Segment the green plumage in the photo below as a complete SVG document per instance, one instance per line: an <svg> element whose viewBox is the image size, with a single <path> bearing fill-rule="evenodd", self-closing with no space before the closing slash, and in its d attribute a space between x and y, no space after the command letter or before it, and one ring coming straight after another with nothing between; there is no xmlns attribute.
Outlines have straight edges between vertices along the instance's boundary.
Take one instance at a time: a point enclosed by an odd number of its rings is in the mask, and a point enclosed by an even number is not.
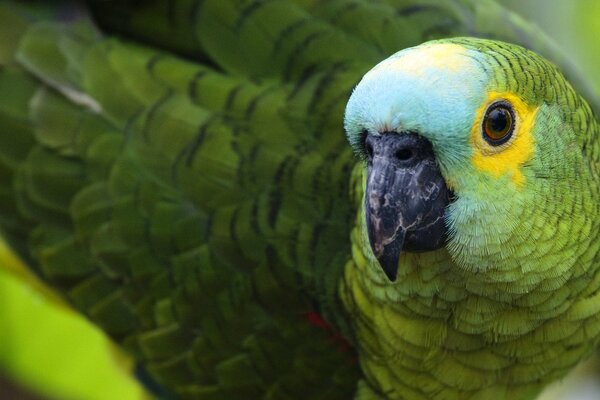
<svg viewBox="0 0 600 400"><path fill-rule="evenodd" d="M490 1L429 2L425 1L158 1L90 2L91 15L71 4L23 8L13 4L1 4L0 57L0 223L7 240L49 284L61 291L67 299L131 353L144 371L172 397L196 399L251 398L345 399L354 396L371 396L374 380L362 357L369 350L356 325L361 313L348 313L348 299L338 293L358 251L351 240L357 209L351 195L362 183L351 174L357 162L343 132L343 112L353 88L368 69L397 50L431 39L460 35L490 37L529 46L561 64L575 84L580 79L539 31ZM394 320L394 327L413 337L428 337L429 329ZM450 366L447 378L467 387L469 376ZM594 304L581 304L583 314L595 314ZM597 141L591 139L586 148L597 157ZM481 316L478 304L463 312ZM587 113L580 125L595 123Z"/></svg>
<svg viewBox="0 0 600 400"><path fill-rule="evenodd" d="M402 115L401 129L416 130L432 143L436 159L455 198L446 210L447 244L438 250L421 253L404 252L400 257L397 280L393 285L381 270L368 239L364 206L371 191L364 184L368 168L356 167L355 198L359 209L352 234L353 260L345 270L342 297L354 320L360 351L361 366L370 384L364 395L398 399L534 399L544 384L564 376L580 359L591 353L599 339L600 327L597 292L600 267L599 247L599 170L598 137L600 127L586 102L568 85L555 67L537 55L522 48L492 41L459 38L429 43L390 57L367 74L351 96L345 116L349 139L372 167L368 148L357 139L367 131L385 131L395 115ZM496 145L483 139L485 132L484 111L499 100L512 103L515 127L508 144ZM438 115L453 115L450 119L434 118ZM399 97L386 96L389 91Z"/></svg>

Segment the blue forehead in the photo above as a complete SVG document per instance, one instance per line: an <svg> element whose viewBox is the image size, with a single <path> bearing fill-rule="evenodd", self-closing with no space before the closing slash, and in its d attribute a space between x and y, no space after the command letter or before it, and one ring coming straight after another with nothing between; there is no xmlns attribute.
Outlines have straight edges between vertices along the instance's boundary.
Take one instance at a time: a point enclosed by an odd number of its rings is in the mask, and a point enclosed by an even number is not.
<svg viewBox="0 0 600 400"><path fill-rule="evenodd" d="M476 58L482 55L455 44L443 43L424 45L399 52L379 64L366 74L353 92L346 109L346 128L349 134L366 130L372 133L390 131L414 131L426 137L435 145L445 144L449 138L463 142L468 139L476 113L487 97L488 76L479 66Z"/></svg>

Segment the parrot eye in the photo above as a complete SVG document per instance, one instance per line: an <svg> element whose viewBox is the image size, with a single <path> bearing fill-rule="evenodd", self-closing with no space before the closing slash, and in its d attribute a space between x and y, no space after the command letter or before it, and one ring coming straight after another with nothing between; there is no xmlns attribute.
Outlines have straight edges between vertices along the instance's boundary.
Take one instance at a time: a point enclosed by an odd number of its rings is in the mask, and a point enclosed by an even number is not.
<svg viewBox="0 0 600 400"><path fill-rule="evenodd" d="M498 146L507 142L510 138L514 130L514 112L511 105L506 101L502 100L494 103L489 106L485 114L483 121L483 136L486 141L493 146Z"/></svg>

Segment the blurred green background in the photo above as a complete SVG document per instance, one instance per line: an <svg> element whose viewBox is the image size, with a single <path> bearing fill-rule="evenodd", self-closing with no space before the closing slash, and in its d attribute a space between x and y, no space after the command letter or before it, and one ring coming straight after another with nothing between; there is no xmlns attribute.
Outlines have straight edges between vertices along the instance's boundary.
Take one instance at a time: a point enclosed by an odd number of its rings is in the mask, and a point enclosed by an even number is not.
<svg viewBox="0 0 600 400"><path fill-rule="evenodd" d="M6 269L0 268L0 305L2 312L0 323L0 399L37 398L70 399L138 399L144 397L143 390L130 378L131 362L118 355L104 336L88 324L85 319L72 312L63 304L54 300L52 295L38 293L36 284L31 285L32 280L14 265ZM596 92L600 94L600 0L497 0L501 3L539 25L565 52L582 71ZM600 400L600 362L592 360L574 372L566 382L557 384L546 393L543 400ZM19 397L8 382L2 379L2 375L33 392L44 393L43 397ZM0 245L0 257L5 263L5 251ZM15 348L28 350L14 352Z"/></svg>
<svg viewBox="0 0 600 400"><path fill-rule="evenodd" d="M600 92L600 1L596 0L499 0L500 3L517 12L527 19L536 22L581 68L596 92Z"/></svg>

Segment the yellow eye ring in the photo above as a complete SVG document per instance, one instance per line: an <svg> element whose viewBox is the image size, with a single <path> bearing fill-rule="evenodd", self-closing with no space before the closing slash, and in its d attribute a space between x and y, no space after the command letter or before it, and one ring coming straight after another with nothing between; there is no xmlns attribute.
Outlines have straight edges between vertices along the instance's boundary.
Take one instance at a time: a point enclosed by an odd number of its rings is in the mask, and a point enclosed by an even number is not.
<svg viewBox="0 0 600 400"><path fill-rule="evenodd" d="M498 146L507 142L511 137L514 131L515 123L515 116L513 108L511 104L504 100L500 100L493 103L488 107L483 118L482 127L483 138L492 146Z"/></svg>

